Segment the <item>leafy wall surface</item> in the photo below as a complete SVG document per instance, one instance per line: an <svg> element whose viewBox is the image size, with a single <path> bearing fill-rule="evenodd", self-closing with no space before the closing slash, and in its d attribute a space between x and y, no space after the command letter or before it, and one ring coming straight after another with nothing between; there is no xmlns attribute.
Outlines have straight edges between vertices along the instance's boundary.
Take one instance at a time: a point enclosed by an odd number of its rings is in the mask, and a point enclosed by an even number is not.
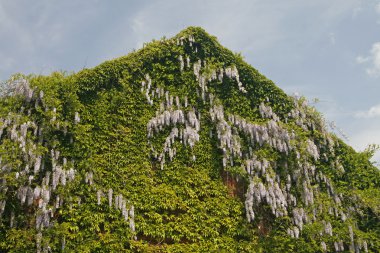
<svg viewBox="0 0 380 253"><path fill-rule="evenodd" d="M240 56L221 46L216 39L199 28L190 27L171 39L164 39L147 44L141 50L72 75L57 73L47 76L14 76L0 91L0 250L6 252L365 252L380 252L380 172L368 161L374 150L357 153L333 134L329 132L321 115L301 97L289 97L272 82L242 60Z"/></svg>

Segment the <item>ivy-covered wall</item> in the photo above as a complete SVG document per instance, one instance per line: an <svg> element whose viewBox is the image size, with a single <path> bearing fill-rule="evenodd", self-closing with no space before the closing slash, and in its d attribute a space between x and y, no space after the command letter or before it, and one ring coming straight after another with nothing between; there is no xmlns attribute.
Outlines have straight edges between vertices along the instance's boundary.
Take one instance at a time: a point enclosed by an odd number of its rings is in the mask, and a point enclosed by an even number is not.
<svg viewBox="0 0 380 253"><path fill-rule="evenodd" d="M380 248L380 171L369 162L373 149L359 154L327 130L323 117L301 97L289 97L271 81L223 46L201 28L190 27L171 39L164 39L146 44L143 49L74 74L54 73L49 76L13 76L0 91L0 250L6 252L348 252L378 252Z"/></svg>

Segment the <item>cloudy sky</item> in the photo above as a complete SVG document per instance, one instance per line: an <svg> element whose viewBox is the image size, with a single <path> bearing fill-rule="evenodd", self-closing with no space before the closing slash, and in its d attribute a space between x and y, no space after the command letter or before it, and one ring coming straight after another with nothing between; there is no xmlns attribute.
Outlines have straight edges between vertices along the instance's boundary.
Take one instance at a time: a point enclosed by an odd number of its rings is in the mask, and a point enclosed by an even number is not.
<svg viewBox="0 0 380 253"><path fill-rule="evenodd" d="M335 123L338 134L343 131L348 137L348 142L360 151L373 142L380 144L380 0L226 0L134 0L64 0L0 0L0 80L7 80L11 74L19 72L25 73L48 74L54 70L77 71L83 68L93 67L104 61L127 54L132 50L141 48L143 43L166 36L171 37L188 26L200 26L217 37L223 45L243 55L247 61L289 94L298 93L311 99L318 98L317 108L322 111L329 122ZM375 161L380 162L380 151L375 155Z"/></svg>

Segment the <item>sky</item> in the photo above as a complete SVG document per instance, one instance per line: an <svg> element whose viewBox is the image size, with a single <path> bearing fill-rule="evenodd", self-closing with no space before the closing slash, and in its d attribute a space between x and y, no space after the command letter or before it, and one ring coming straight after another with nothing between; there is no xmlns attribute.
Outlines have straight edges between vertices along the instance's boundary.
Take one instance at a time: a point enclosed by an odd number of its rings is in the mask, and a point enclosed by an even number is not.
<svg viewBox="0 0 380 253"><path fill-rule="evenodd" d="M324 115L329 125L335 125L335 132L358 151L362 151L370 144L380 144L380 0L210 0L110 0L106 1L96 0L0 0L0 80L7 80L12 74L20 72L26 74L48 74L54 71L76 72L84 68L91 68L105 61L128 54L132 50L141 48L145 42L160 38L173 36L188 26L201 26L209 33L217 37L222 44L233 51L241 53L246 61L274 82L287 93L303 95L312 101L317 98L318 102L314 104ZM377 152L372 160L380 165L380 152Z"/></svg>

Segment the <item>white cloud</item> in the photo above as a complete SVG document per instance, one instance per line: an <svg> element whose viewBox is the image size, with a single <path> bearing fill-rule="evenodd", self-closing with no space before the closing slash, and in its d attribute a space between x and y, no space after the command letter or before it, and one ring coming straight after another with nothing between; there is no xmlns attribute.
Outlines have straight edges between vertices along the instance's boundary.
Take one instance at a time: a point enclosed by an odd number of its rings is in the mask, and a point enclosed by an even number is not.
<svg viewBox="0 0 380 253"><path fill-rule="evenodd" d="M377 77L380 76L380 42L377 42L373 44L371 49L370 51L370 55L366 57L360 56L359 55L356 59L357 63L361 64L365 63L369 63L371 65L367 68L366 69L366 73L371 76Z"/></svg>
<svg viewBox="0 0 380 253"><path fill-rule="evenodd" d="M371 51L371 56L373 65L372 68L367 69L367 73L371 75L376 75L376 76L380 74L380 42L376 42L378 43L373 44Z"/></svg>
<svg viewBox="0 0 380 253"><path fill-rule="evenodd" d="M369 57L357 56L356 61L357 63L361 64L369 61L371 59Z"/></svg>
<svg viewBox="0 0 380 253"><path fill-rule="evenodd" d="M360 131L359 131L350 138L350 143L358 152L363 151L371 144L375 144L380 145L380 132L377 127L371 126L367 128L364 128ZM370 160L377 163L377 167L378 166L380 165L380 151L377 151L374 155L374 157Z"/></svg>
<svg viewBox="0 0 380 253"><path fill-rule="evenodd" d="M112 5L108 5L103 1L92 0L76 1L70 0L57 3L47 0L39 0L31 2L27 0L0 1L0 80L6 80L11 74L19 72L26 73L47 74L54 70L60 70L77 71L84 67L92 67L106 60L125 54L133 48L130 29L126 23L136 7L130 4L117 1Z"/></svg>
<svg viewBox="0 0 380 253"><path fill-rule="evenodd" d="M379 15L380 13L380 2L378 3L377 4L375 8L376 11Z"/></svg>
<svg viewBox="0 0 380 253"><path fill-rule="evenodd" d="M366 111L362 111L355 114L355 117L360 118L371 118L380 117L380 104L373 106L368 110Z"/></svg>

